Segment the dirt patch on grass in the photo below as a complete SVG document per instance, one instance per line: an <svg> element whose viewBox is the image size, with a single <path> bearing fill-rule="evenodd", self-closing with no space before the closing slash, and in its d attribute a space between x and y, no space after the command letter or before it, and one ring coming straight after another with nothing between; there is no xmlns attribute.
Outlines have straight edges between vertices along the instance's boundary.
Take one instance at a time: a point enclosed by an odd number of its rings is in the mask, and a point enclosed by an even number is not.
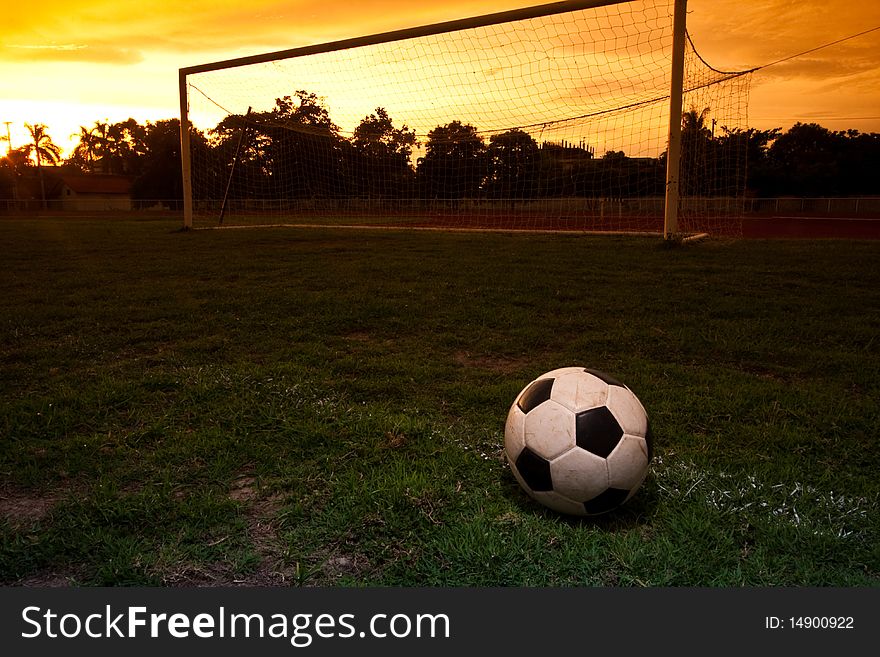
<svg viewBox="0 0 880 657"><path fill-rule="evenodd" d="M229 587L288 586L297 582L296 567L285 563L283 546L278 534L279 515L283 505L282 495L270 493L262 487L260 479L245 471L234 479L229 489L228 497L241 505L246 525L246 533L258 561L254 569L246 573L236 572L232 566L222 562L207 564L180 563L162 575L163 584L168 586ZM226 541L229 536L219 538L215 544Z"/></svg>
<svg viewBox="0 0 880 657"><path fill-rule="evenodd" d="M282 497L276 494L263 497L253 497L247 503L248 535L255 551L260 556L260 562L256 570L245 577L234 580L235 585L256 586L302 585L311 586L331 583L341 578L358 579L364 574L372 571L372 566L365 556L354 553L333 552L322 559L319 566L298 562L290 563L284 557L285 547L278 534L282 504Z"/></svg>
<svg viewBox="0 0 880 657"><path fill-rule="evenodd" d="M328 558L323 564L321 568L321 573L323 577L331 582L344 577L349 577L355 579L359 579L365 574L369 573L373 570L369 561L364 555L344 555L340 554Z"/></svg>
<svg viewBox="0 0 880 657"><path fill-rule="evenodd" d="M42 495L16 490L5 489L0 492L0 515L12 526L16 528L42 520L61 499L60 495L52 493Z"/></svg>
<svg viewBox="0 0 880 657"><path fill-rule="evenodd" d="M341 579L359 579L375 570L366 556L349 550L348 534L302 561L294 561L287 556L288 550L279 533L283 519L284 497L280 494L267 491L257 478L246 472L236 478L229 487L228 498L241 504L246 523L247 537L258 560L256 567L246 573L236 572L232 565L223 563L202 564L182 563L163 574L163 584L168 586L227 587L295 586L318 586L330 584Z"/></svg>
<svg viewBox="0 0 880 657"><path fill-rule="evenodd" d="M285 564L283 556L284 550L278 535L278 516L282 506L282 497L278 494L268 494L262 490L259 482L255 477L245 474L234 481L229 494L230 498L244 505L244 511L247 522L247 532L253 547L260 560L257 569L243 578L235 578L232 583L251 586L290 584L297 576L295 568Z"/></svg>
<svg viewBox="0 0 880 657"><path fill-rule="evenodd" d="M238 502L249 503L257 499L260 495L256 478L248 475L242 475L233 481L229 494L230 499Z"/></svg>

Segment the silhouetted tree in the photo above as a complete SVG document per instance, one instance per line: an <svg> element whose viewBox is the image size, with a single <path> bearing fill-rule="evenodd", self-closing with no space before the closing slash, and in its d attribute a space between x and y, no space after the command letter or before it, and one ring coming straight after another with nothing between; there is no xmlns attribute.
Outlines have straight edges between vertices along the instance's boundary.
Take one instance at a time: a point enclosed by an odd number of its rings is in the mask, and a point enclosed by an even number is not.
<svg viewBox="0 0 880 657"><path fill-rule="evenodd" d="M682 132L694 135L701 135L705 138L710 138L713 136L711 131L706 126L706 120L711 111L708 106L698 111L694 105L689 110L684 112L682 116Z"/></svg>
<svg viewBox="0 0 880 657"><path fill-rule="evenodd" d="M817 124L796 123L793 127L778 137L768 150L768 157L776 175L776 194L807 196L868 195L880 193L880 135L873 133L864 134L854 130L833 132Z"/></svg>
<svg viewBox="0 0 880 657"><path fill-rule="evenodd" d="M593 171L598 170L598 176L591 176L594 180L598 177L599 184L597 189L595 183L588 196L598 196L608 199L621 199L625 197L636 196L639 192L637 185L631 179L634 167L624 151L607 151L595 164Z"/></svg>
<svg viewBox="0 0 880 657"><path fill-rule="evenodd" d="M299 89L294 95L276 99L275 107L269 114L257 115L258 131L268 138L262 147L266 161L264 165L272 183L270 189L279 198L318 198L340 195L345 188L345 178L341 161L343 146L338 127L333 123L323 102L316 94Z"/></svg>
<svg viewBox="0 0 880 657"><path fill-rule="evenodd" d="M132 118L115 123L96 121L93 127L80 126L79 141L67 163L83 172L125 175L136 175L140 173L139 167L145 151L143 141L145 128Z"/></svg>
<svg viewBox="0 0 880 657"><path fill-rule="evenodd" d="M435 199L449 199L455 203L458 199L478 197L487 170L486 163L486 148L483 140L474 126L456 120L429 131L425 157L420 160L418 171L426 196Z"/></svg>
<svg viewBox="0 0 880 657"><path fill-rule="evenodd" d="M746 173L745 187L750 193L760 196L769 196L775 194L775 173L768 157L769 145L779 137L781 129L775 128L767 130L745 129L722 127L722 134L716 138L719 144L718 148L720 152L728 155L733 154L740 158L740 168L745 169Z"/></svg>
<svg viewBox="0 0 880 657"><path fill-rule="evenodd" d="M228 115L214 128L209 131L208 140L215 161L225 164L225 170L214 169L201 181L199 193L210 198L222 198L234 164L233 184L230 189L230 198L263 198L272 199L317 198L340 194L345 186L342 159L345 148L337 127L332 121L320 98L304 90L297 90L293 96L278 97L272 110ZM252 182L244 187L236 182L245 180Z"/></svg>
<svg viewBox="0 0 880 657"><path fill-rule="evenodd" d="M841 193L848 195L875 195L880 194L880 134L874 133L861 133L855 130L848 130L845 135L845 153L840 166L841 183L840 188Z"/></svg>
<svg viewBox="0 0 880 657"><path fill-rule="evenodd" d="M716 172L717 164L712 133L706 126L706 120L712 111L707 107L700 110L692 106L688 111L684 112L682 116L680 175L680 191L682 195L708 195L714 192L714 184L717 179Z"/></svg>
<svg viewBox="0 0 880 657"><path fill-rule="evenodd" d="M351 141L355 157L354 170L349 174L356 183L352 193L359 196L364 195L375 198L401 197L412 186L413 170L410 162L413 147L417 144L416 134L405 125L401 128L394 127L393 122L384 108L378 107L374 113L364 118L354 130Z"/></svg>
<svg viewBox="0 0 880 657"><path fill-rule="evenodd" d="M46 198L43 168L43 161L53 165L60 160L62 149L53 142L46 131L47 127L43 124L32 124L25 124L32 141L24 146L22 150L27 158L33 157L36 163L39 177L42 203L46 209Z"/></svg>
<svg viewBox="0 0 880 657"><path fill-rule="evenodd" d="M18 197L18 184L30 162L23 150L23 148L9 150L4 158L0 158L0 198L15 201Z"/></svg>
<svg viewBox="0 0 880 657"><path fill-rule="evenodd" d="M96 127L88 128L82 125L78 134L74 133L71 137L78 136L79 139L66 163L80 171L85 172L93 172L95 167L95 163L99 156L99 150L100 146Z"/></svg>
<svg viewBox="0 0 880 657"><path fill-rule="evenodd" d="M112 173L112 162L114 158L116 147L116 143L120 130L111 130L111 123L96 121L94 127L90 130L93 154L93 172L108 174Z"/></svg>
<svg viewBox="0 0 880 657"><path fill-rule="evenodd" d="M148 122L144 130L143 142L144 152L138 165L141 175L134 180L132 187L132 197L140 202L182 199L182 180L180 150L180 119L158 121L154 123ZM191 152L198 158L198 153L207 149L206 139L199 131L193 131L190 140ZM199 196L194 189L194 195Z"/></svg>
<svg viewBox="0 0 880 657"><path fill-rule="evenodd" d="M219 199L223 197L234 166L236 180L269 181L273 169L269 151L272 139L269 129L263 125L271 122L270 113L249 114L234 114L224 117L219 124L209 131L207 135L210 157L218 166L205 168L198 180L194 180L194 194L199 198ZM236 198L248 195L255 198L272 197L273 191L267 184L256 184L246 188L236 185L231 188L231 197Z"/></svg>
<svg viewBox="0 0 880 657"><path fill-rule="evenodd" d="M489 197L506 199L531 198L535 195L538 180L539 150L536 141L527 133L518 129L514 129L491 136L487 151L489 170L485 185Z"/></svg>
<svg viewBox="0 0 880 657"><path fill-rule="evenodd" d="M111 173L130 175L137 175L141 173L140 166L146 153L146 148L144 141L147 128L132 118L113 124L109 130L114 139L114 148L112 152L108 153L111 159L110 164Z"/></svg>

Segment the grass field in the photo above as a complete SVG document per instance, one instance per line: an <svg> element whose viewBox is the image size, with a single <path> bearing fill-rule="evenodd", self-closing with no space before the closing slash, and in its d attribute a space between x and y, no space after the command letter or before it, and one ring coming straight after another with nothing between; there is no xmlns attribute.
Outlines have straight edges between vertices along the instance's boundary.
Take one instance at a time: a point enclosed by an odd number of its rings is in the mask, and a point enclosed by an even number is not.
<svg viewBox="0 0 880 657"><path fill-rule="evenodd" d="M880 241L705 241L673 249L646 238L299 229L176 232L178 221L9 220L0 221L0 583L32 585L617 585L621 586L880 585L880 342ZM503 425L509 405L525 383L547 370L575 363L607 371L630 385L648 409L655 435L655 458L644 488L618 512L593 520L569 520L535 505L518 486L502 457Z"/></svg>

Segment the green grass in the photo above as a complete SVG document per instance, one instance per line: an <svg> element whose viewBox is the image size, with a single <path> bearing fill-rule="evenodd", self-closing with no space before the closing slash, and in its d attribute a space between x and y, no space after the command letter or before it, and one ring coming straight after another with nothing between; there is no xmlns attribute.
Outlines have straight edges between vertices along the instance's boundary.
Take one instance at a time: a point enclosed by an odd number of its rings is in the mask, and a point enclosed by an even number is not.
<svg viewBox="0 0 880 657"><path fill-rule="evenodd" d="M880 242L709 241L669 250L653 239L548 235L458 234L312 229L267 229L178 233L174 221L2 220L0 228L0 583L104 585L142 584L655 586L880 585L879 438L880 432ZM644 487L620 511L592 520L567 519L535 505L518 487L502 457L503 425L510 402L526 383L544 371L574 363L606 370L626 382L645 404L655 431L655 459Z"/></svg>

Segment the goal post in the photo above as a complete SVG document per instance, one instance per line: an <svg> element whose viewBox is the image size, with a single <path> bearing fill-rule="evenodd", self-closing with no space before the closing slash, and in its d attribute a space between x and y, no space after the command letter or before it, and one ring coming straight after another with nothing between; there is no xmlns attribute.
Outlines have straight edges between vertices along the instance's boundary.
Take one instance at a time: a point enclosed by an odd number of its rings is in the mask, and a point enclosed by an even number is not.
<svg viewBox="0 0 880 657"><path fill-rule="evenodd" d="M182 177L183 215L183 226L186 231L193 228L193 199L192 176L191 141L192 126L189 119L189 108L187 82L187 73L182 68L179 73L178 84L180 111L180 140Z"/></svg>
<svg viewBox="0 0 880 657"><path fill-rule="evenodd" d="M674 239L678 232L679 188L682 122L682 99L684 88L684 64L685 52L687 0L675 0L674 9L672 50L670 74L670 103L665 197L663 238L669 240Z"/></svg>
<svg viewBox="0 0 880 657"><path fill-rule="evenodd" d="M240 224L363 225L458 229L536 229L672 234L702 230L719 207L726 216L739 205L728 197L738 187L721 181L742 176L721 159L743 125L743 87L705 99L689 100L689 90L720 90L721 77L699 77L704 61L685 49L685 0L570 0L187 67L179 70L184 227ZM725 135L682 134L682 117L692 102L705 103L713 125L724 126ZM710 230L735 233L735 219L725 216ZM679 184L688 175L712 182ZM698 151L700 155L689 165L678 164Z"/></svg>

